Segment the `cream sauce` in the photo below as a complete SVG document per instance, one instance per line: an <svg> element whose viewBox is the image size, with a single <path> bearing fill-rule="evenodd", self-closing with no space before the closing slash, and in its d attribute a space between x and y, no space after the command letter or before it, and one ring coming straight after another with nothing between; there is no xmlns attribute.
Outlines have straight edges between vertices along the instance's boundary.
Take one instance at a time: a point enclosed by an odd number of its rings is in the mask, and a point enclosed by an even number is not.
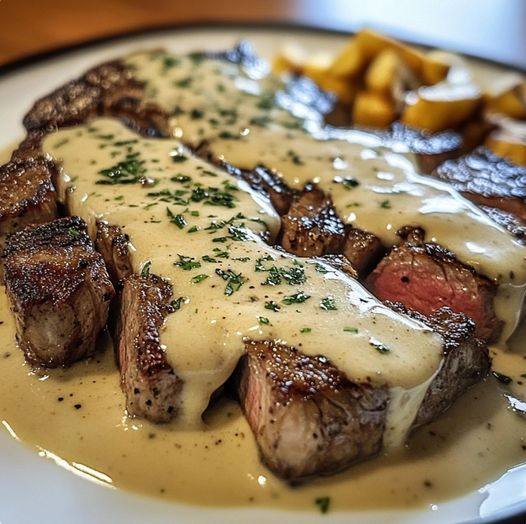
<svg viewBox="0 0 526 524"><path fill-rule="evenodd" d="M146 82L148 95L169 112L175 112L172 122L174 135L194 146L205 140L215 154L237 166L249 168L262 164L277 171L291 187L302 188L305 183L314 181L331 194L337 211L345 221L376 234L388 245L396 243L396 232L402 225L419 224L426 229L428 239L436 241L457 254L459 258L500 283L496 304L497 315L505 321L504 341L512 334L518 323L526 288L526 250L505 230L491 221L483 212L444 183L419 174L412 155L404 155L383 146L379 138L363 132L339 132L339 140L329 139L317 116L307 113L300 119L290 113L291 102L283 94L276 97L289 109L284 109L273 102L273 94L278 86L273 78L254 79L244 75L236 65L207 59L199 60L156 52L132 55L127 61L139 79ZM166 67L166 56L172 56L172 67Z"/></svg>
<svg viewBox="0 0 526 524"><path fill-rule="evenodd" d="M243 352L245 339L277 339L310 355L324 354L351 379L412 391L433 376L441 362L442 348L441 339L427 328L393 312L375 299L356 281L322 264L284 254L262 241L257 233L265 230L262 221L276 234L280 218L245 186L226 173L194 157L175 140L156 140L140 138L117 121L99 118L87 126L62 130L45 138L43 150L61 163L64 185L74 187L65 195L69 211L84 218L94 231L95 219L121 225L131 239L134 269L139 273L146 263L151 263L151 271L173 281L175 297L182 297L181 309L168 317L160 338L169 360L184 382L180 420L188 425L198 424L212 394L230 377ZM154 186L135 184L100 184L110 180L99 172L118 165L131 155L156 182ZM224 205L209 205L207 199L196 201L197 191L210 186L221 188ZM403 437L412 421L411 416L390 421Z"/></svg>

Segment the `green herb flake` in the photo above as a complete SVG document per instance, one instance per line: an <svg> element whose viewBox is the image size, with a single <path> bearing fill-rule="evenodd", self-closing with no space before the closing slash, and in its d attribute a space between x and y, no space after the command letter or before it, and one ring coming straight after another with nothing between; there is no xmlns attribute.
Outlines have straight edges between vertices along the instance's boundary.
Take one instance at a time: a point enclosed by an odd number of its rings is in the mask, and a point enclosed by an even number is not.
<svg viewBox="0 0 526 524"><path fill-rule="evenodd" d="M175 224L179 229L183 229L187 224L187 222L183 215L179 214L175 215L169 208L166 208L167 215L170 219L170 222Z"/></svg>
<svg viewBox="0 0 526 524"><path fill-rule="evenodd" d="M318 507L321 513L325 514L329 511L330 507L331 500L330 497L319 497L315 499L315 503Z"/></svg>
<svg viewBox="0 0 526 524"><path fill-rule="evenodd" d="M183 304L184 304L185 298L181 296L181 297L178 298L171 301L170 304L174 312L180 310Z"/></svg>
<svg viewBox="0 0 526 524"><path fill-rule="evenodd" d="M312 328L308 327L304 327L300 329L300 333L310 333L312 332Z"/></svg>
<svg viewBox="0 0 526 524"><path fill-rule="evenodd" d="M351 177L344 177L336 176L338 177L334 177L333 182L339 184L341 184L345 189L350 190L360 185L358 180L355 179Z"/></svg>
<svg viewBox="0 0 526 524"><path fill-rule="evenodd" d="M390 348L377 340L373 338L369 338L369 344L380 353L383 354L387 354L391 351Z"/></svg>
<svg viewBox="0 0 526 524"><path fill-rule="evenodd" d="M266 308L264 309L270 310L276 312L280 310L282 308L276 302L272 301L266 301L264 307Z"/></svg>
<svg viewBox="0 0 526 524"><path fill-rule="evenodd" d="M320 307L321 309L326 311L337 310L335 299L329 296L324 298L320 301Z"/></svg>
<svg viewBox="0 0 526 524"><path fill-rule="evenodd" d="M179 260L180 261L174 262L175 267L176 266L177 266L186 271L201 267L201 263L200 262L195 260L195 258L178 254Z"/></svg>
<svg viewBox="0 0 526 524"><path fill-rule="evenodd" d="M391 209L391 204L389 200L385 200L380 203L380 207L383 209Z"/></svg>
<svg viewBox="0 0 526 524"><path fill-rule="evenodd" d="M240 289L240 288L246 281L246 280L241 273L237 273L230 269L226 271L219 268L215 269L215 273L227 282L224 293L225 295L229 296Z"/></svg>
<svg viewBox="0 0 526 524"><path fill-rule="evenodd" d="M357 334L359 332L358 328L353 327L349 326L345 326L343 329L344 332L347 332Z"/></svg>
<svg viewBox="0 0 526 524"><path fill-rule="evenodd" d="M193 277L192 276L191 282L196 284L201 282L206 279L209 278L209 275L204 274L200 274Z"/></svg>
<svg viewBox="0 0 526 524"><path fill-rule="evenodd" d="M305 294L302 290L292 295L285 296L282 301L284 304L288 305L302 303L309 299L310 295Z"/></svg>
<svg viewBox="0 0 526 524"><path fill-rule="evenodd" d="M258 319L259 323L265 325L269 325L270 323L269 319L265 317L260 316Z"/></svg>
<svg viewBox="0 0 526 524"><path fill-rule="evenodd" d="M152 262L149 260L143 264L141 269L140 274L143 277L147 277L150 273Z"/></svg>

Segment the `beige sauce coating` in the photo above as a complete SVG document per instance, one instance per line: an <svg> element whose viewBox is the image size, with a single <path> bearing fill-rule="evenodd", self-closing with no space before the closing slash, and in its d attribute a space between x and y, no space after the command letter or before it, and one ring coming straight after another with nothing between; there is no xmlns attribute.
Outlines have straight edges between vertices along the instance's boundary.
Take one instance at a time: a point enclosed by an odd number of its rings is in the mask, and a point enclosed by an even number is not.
<svg viewBox="0 0 526 524"><path fill-rule="evenodd" d="M411 155L403 155L381 146L380 138L361 132L340 132L341 140L326 140L326 133L315 116L305 114L303 119L295 117L272 100L277 81L271 77L252 79L242 74L237 66L213 60L198 60L155 52L132 55L128 60L138 78L146 82L148 95L168 111L176 113L172 120L174 135L195 146L206 139L214 153L237 166L251 168L261 163L277 171L291 187L300 188L312 180L331 194L336 208L343 220L376 234L389 246L396 242L396 231L403 225L418 224L425 228L428 239L439 243L454 252L462 260L502 284L495 303L498 316L506 322L503 341L512 334L517 325L526 287L526 248L515 241L512 235L491 221L483 212L444 183L419 174ZM166 67L166 56L171 56L174 61L170 67ZM289 107L286 99L281 101Z"/></svg>
<svg viewBox="0 0 526 524"><path fill-rule="evenodd" d="M175 140L156 140L140 138L117 121L99 118L89 125L60 131L45 138L43 149L62 164L62 178L75 188L66 195L70 211L93 225L95 219L123 226L133 245L133 263L137 273L148 263L152 272L170 279L174 287L174 298L181 299L181 308L167 318L161 340L171 364L184 381L181 419L188 424L198 424L212 394L231 375L244 350L244 339L277 339L309 355L324 354L352 380L411 390L428 381L436 373L442 357L442 339L431 331L382 305L353 280L323 264L283 254L262 241L255 233L268 227L273 232L277 232L279 217L229 175L192 156ZM100 183L110 181L105 170L123 163L127 157L139 163L156 185ZM221 188L213 206L207 198L199 200L199 191L210 186ZM406 419L391 422L403 438L414 417L414 413Z"/></svg>

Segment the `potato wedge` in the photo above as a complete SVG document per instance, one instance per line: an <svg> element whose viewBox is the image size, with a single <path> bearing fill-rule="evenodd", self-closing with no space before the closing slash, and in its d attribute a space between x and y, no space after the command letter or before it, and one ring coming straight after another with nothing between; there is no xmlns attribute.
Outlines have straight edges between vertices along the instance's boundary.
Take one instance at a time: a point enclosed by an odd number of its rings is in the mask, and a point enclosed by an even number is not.
<svg viewBox="0 0 526 524"><path fill-rule="evenodd" d="M386 128L395 120L397 116L394 102L388 97L381 93L369 91L362 91L357 93L354 103L352 117L355 124L369 127L382 128Z"/></svg>
<svg viewBox="0 0 526 524"><path fill-rule="evenodd" d="M455 128L469 119L479 106L481 99L481 94L478 88L472 84L450 84L443 82L434 86L423 87L406 95L406 105L402 113L401 121L408 126L434 132Z"/></svg>
<svg viewBox="0 0 526 524"><path fill-rule="evenodd" d="M447 76L450 68L450 64L434 58L428 54L424 56L421 66L420 76L424 84L429 85L434 85L444 80Z"/></svg>
<svg viewBox="0 0 526 524"><path fill-rule="evenodd" d="M518 165L526 166L526 122L507 118L499 118L493 120L500 126L488 136L485 142L486 146L498 155L507 159Z"/></svg>
<svg viewBox="0 0 526 524"><path fill-rule="evenodd" d="M366 57L361 47L354 37L348 43L341 52L333 61L330 68L330 74L336 77L353 78L358 76L363 70L366 64Z"/></svg>
<svg viewBox="0 0 526 524"><path fill-rule="evenodd" d="M522 81L514 84L503 91L495 94L488 94L485 98L485 106L488 111L503 114L515 119L524 120L526 119L526 81Z"/></svg>
<svg viewBox="0 0 526 524"><path fill-rule="evenodd" d="M292 72L300 75L307 61L307 55L305 50L299 46L293 44L284 46L280 52L275 57L272 64L272 70L275 74L279 75L283 73Z"/></svg>

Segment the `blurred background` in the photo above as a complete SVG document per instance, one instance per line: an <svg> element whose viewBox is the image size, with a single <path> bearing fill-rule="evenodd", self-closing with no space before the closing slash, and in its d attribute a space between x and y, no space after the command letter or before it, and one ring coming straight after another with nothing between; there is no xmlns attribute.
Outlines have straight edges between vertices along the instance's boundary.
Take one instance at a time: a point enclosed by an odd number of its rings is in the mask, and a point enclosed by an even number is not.
<svg viewBox="0 0 526 524"><path fill-rule="evenodd" d="M0 65L24 56L91 39L148 27L165 26L203 21L229 21L292 22L347 31L352 31L364 26L370 26L402 39L461 51L511 64L526 69L526 2L522 0L440 0L436 1L404 0L247 0L240 1L202 0L91 0L83 2L60 0L0 0Z"/></svg>

